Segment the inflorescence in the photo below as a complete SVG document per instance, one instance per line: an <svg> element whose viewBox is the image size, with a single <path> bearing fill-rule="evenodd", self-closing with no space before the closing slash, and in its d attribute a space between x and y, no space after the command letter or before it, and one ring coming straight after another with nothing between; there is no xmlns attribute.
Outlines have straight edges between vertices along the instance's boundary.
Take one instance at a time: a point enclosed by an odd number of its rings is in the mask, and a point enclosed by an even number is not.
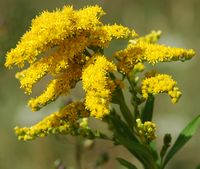
<svg viewBox="0 0 200 169"><path fill-rule="evenodd" d="M45 90L37 98L31 98L28 104L33 111L37 111L62 95L66 95L76 86L77 82L82 81L83 90L85 91L85 98L81 101L71 103L57 112L52 114L34 126L22 128L16 127L16 133L21 140L31 140L37 137L43 137L49 134L64 134L75 133L81 127L80 122L82 118L94 117L102 120L105 116L109 116L111 109L112 96L117 86L122 87L122 79L112 77L118 72L124 76L128 76L132 70L140 72L145 69L143 63L147 62L154 65L158 62L184 61L192 58L195 54L192 49L188 50L180 48L176 48L163 45L156 43L162 33L154 31L143 37L139 37L135 31L121 25L116 24L110 25L102 23L100 19L105 13L100 6L89 6L83 9L78 10L74 10L72 6L65 6L62 10L58 10L51 12L45 11L33 20L30 28L22 37L15 48L8 51L5 66L11 68L16 65L23 70L15 75L19 80L26 94L31 94L34 86L43 78L49 74L52 78ZM143 78L140 88L141 90L141 96L143 100L147 99L149 95L154 95L160 93L167 93L171 98L173 103L176 103L181 95L181 93L177 87L177 83L168 75L164 74L156 74L153 76ZM114 39L127 39L129 42L126 48L115 52L112 57L107 57L104 53L104 49L109 47L110 43ZM140 124L137 120L139 132L143 134L146 139L154 139L154 133L155 127L153 123L148 123Z"/></svg>

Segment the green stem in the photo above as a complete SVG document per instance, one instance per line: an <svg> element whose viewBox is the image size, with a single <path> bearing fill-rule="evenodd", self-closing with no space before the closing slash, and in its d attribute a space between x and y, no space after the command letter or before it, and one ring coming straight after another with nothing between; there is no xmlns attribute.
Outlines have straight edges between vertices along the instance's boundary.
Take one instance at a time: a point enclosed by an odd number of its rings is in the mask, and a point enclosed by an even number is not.
<svg viewBox="0 0 200 169"><path fill-rule="evenodd" d="M134 118L131 114L131 112L128 107L125 103L121 103L120 105L120 109L124 118L127 122L131 129L132 130L133 130Z"/></svg>
<svg viewBox="0 0 200 169"><path fill-rule="evenodd" d="M136 118L140 118L140 115L138 105L138 99L136 89L137 85L134 80L131 80L129 76L127 76L127 79L130 85L130 91L132 95L132 103L134 107L134 111ZM132 79L133 79L135 78L133 74L132 77L133 75Z"/></svg>
<svg viewBox="0 0 200 169"><path fill-rule="evenodd" d="M129 126L131 130L133 130L134 122L135 124L135 119L132 114L125 101L124 96L121 89L118 89L117 92L117 96L116 101L117 99L117 104L119 105L120 109L125 120Z"/></svg>
<svg viewBox="0 0 200 169"><path fill-rule="evenodd" d="M135 122L135 118L128 107L125 101L125 99L121 88L119 87L117 87L115 91L115 93L113 93L113 95L112 102L119 105L121 112L123 116L123 117L131 129L132 131L133 129L133 127ZM115 79L115 78L114 74L110 73L110 77L113 79Z"/></svg>
<svg viewBox="0 0 200 169"><path fill-rule="evenodd" d="M75 152L76 164L76 168L78 169L82 169L82 163L81 165L82 157L82 139L81 138L77 138L75 148Z"/></svg>

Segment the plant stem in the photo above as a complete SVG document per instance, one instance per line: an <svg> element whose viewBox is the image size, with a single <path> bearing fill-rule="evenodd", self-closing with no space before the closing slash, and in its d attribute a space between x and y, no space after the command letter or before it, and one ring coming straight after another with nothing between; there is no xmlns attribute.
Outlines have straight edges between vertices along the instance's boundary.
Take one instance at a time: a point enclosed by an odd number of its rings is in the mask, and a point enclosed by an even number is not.
<svg viewBox="0 0 200 169"><path fill-rule="evenodd" d="M127 79L130 85L130 91L132 95L132 103L134 107L134 111L135 115L136 118L140 118L140 115L138 107L138 99L136 93L137 95L136 88L137 85L134 80L131 80L129 76L127 76ZM131 78L133 79L136 77L134 75L133 74L131 75L135 77L133 77Z"/></svg>
<svg viewBox="0 0 200 169"><path fill-rule="evenodd" d="M127 105L125 101L123 93L121 89L118 89L118 93L117 100L121 111L124 118L128 124L131 130L133 130L133 126L134 126L135 119Z"/></svg>
<svg viewBox="0 0 200 169"><path fill-rule="evenodd" d="M82 152L83 154L82 147L82 139L81 138L77 138L76 140L75 151L76 166L77 169L82 169L82 163L81 165L82 157Z"/></svg>

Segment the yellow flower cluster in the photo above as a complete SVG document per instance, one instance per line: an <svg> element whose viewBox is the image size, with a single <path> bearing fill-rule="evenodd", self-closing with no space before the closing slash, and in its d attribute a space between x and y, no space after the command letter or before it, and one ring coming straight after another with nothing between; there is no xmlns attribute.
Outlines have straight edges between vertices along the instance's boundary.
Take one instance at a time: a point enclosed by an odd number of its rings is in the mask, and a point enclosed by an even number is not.
<svg viewBox="0 0 200 169"><path fill-rule="evenodd" d="M70 6L66 6L61 10L57 10L53 12L44 12L33 20L30 30L24 34L17 46L8 53L7 56L5 65L8 67L12 67L13 65L17 65L22 68L27 60L31 66L15 75L20 80L21 86L27 94L31 94L33 86L42 78L48 74L54 78L48 85L45 91L39 96L30 100L28 104L34 112L48 103L55 100L59 95L67 94L71 88L75 87L77 81L81 80L83 65L87 65L87 61L97 52L96 49L100 48L104 48L108 46L110 41L113 39L132 37L136 35L136 33L123 26L115 24L113 25L104 25L99 19L105 13L100 6L90 6L80 10L75 10ZM41 59L37 59L38 55L42 55Z"/></svg>
<svg viewBox="0 0 200 169"><path fill-rule="evenodd" d="M73 64L71 68L72 69L67 70L62 74L56 78L51 81L48 85L45 91L39 96L35 98L31 98L31 99L28 103L29 107L31 107L32 111L36 111L43 107L47 104L53 101L59 97L60 95L68 93L71 88L75 87L77 81L79 81L82 73L81 67L77 67L76 64L73 68Z"/></svg>
<svg viewBox="0 0 200 169"><path fill-rule="evenodd" d="M171 98L172 103L176 103L180 97L181 95L181 93L177 86L177 82L173 80L171 76L164 74L156 74L155 76L151 77L146 77L142 82L141 86L142 94L143 98L147 99L149 96L150 95L155 95L159 93L167 93Z"/></svg>
<svg viewBox="0 0 200 169"><path fill-rule="evenodd" d="M137 42L142 42L153 43L157 43L160 37L162 32L160 30L158 31L153 31L146 35L142 37L140 37L134 40Z"/></svg>
<svg viewBox="0 0 200 169"><path fill-rule="evenodd" d="M149 142L147 141L151 141L155 139L156 137L155 133L156 129L156 127L155 123L151 122L152 121L147 121L143 123L142 123L141 119L136 119L137 129L139 135L143 140Z"/></svg>
<svg viewBox="0 0 200 169"><path fill-rule="evenodd" d="M115 88L115 83L108 77L108 73L112 72L116 70L116 66L111 62L107 60L104 56L98 55L93 58L91 62L83 71L82 77L83 85L83 89L84 89L86 93L85 102L86 108L91 111L91 115L97 118L102 118L110 112L109 107L109 103L111 100L112 96L112 92Z"/></svg>
<svg viewBox="0 0 200 169"><path fill-rule="evenodd" d="M87 45L87 41L84 36L80 36L73 39L67 40L65 40L53 54L47 57L42 58L36 62L30 65L30 67L26 69L21 72L17 73L17 78L19 78L21 85L21 87L25 89L26 93L29 94L32 92L32 88L34 84L35 84L44 76L49 73L53 76L55 76L60 73L64 71L69 70L75 66L76 67L82 67L82 66L85 62L85 55L81 54Z"/></svg>
<svg viewBox="0 0 200 169"><path fill-rule="evenodd" d="M137 63L142 62L147 62L153 64L153 65L158 62L167 62L180 60L181 61L187 60L192 58L195 54L195 53L192 49L188 50L180 48L176 48L170 47L163 45L158 44L154 44L158 39L159 34L155 33L151 33L153 34L148 35L143 38L143 37L137 39L129 44L126 49L116 52L114 56L118 59L119 63L118 64L118 69L127 74L132 70Z"/></svg>
<svg viewBox="0 0 200 169"><path fill-rule="evenodd" d="M91 45L93 46L97 46L103 48L108 47L110 41L114 38L118 39L121 38L125 38L137 36L137 35L134 30L130 31L128 28L121 25L113 24L115 25L105 25L101 27L97 27L92 33Z"/></svg>
<svg viewBox="0 0 200 169"><path fill-rule="evenodd" d="M62 9L64 10L59 10L52 12L43 12L42 14L32 21L32 25L30 31L26 32L21 39L16 48L10 51L7 56L6 66L11 66L14 64L18 65L23 68L25 60L32 64L36 60L36 56L50 48L54 46L59 45L67 38L71 38L86 31L90 32L91 28L93 30L95 26L101 24L99 19L104 13L101 8L97 6L89 7L79 11L75 11L71 6L67 6Z"/></svg>
<svg viewBox="0 0 200 169"><path fill-rule="evenodd" d="M123 38L128 36L135 35L134 31L130 31L129 29L119 25L109 25L105 26L101 23L99 19L105 12L98 6L94 6L88 7L78 11L74 10L71 6L67 6L62 9L64 10L59 10L52 12L43 12L42 14L32 21L32 25L30 31L26 32L21 39L16 48L11 50L7 55L6 66L10 67L15 64L23 68L25 60L32 64L36 60L36 56L55 46L58 46L62 43L67 39L72 39L78 37L79 41L83 42L79 38L83 38L90 39L91 45L95 45L96 40L103 42L103 43L111 41L112 37L119 38Z"/></svg>
<svg viewBox="0 0 200 169"><path fill-rule="evenodd" d="M135 74L144 71L144 61L153 64L160 62L166 62L179 60L183 61L191 58L195 55L193 50L187 50L180 48L174 48L162 45L156 44L161 34L160 31L154 31L143 37L138 37L135 31L121 25L113 24L114 25L104 24L100 21L101 16L105 14L101 7L96 5L87 7L79 10L74 10L72 6L65 6L62 10L58 10L51 12L46 11L32 21L31 27L22 37L15 48L7 53L5 66L11 68L16 65L21 68L27 67L15 75L19 79L20 83L26 94L31 94L34 86L45 76L49 75L51 80L43 92L37 97L31 98L28 104L31 107L32 111L36 111L55 100L61 95L68 94L72 88L76 86L77 82L82 80L82 85L85 92L84 102L74 102L66 106L59 111L50 115L34 126L21 128L17 127L15 130L20 140L31 140L37 137L42 137L52 133L71 134L77 133L84 125L88 130L84 134L93 134L87 127L87 120L90 116L101 119L110 113L110 103L112 100L112 95L117 86L124 88L123 79L132 71L133 78L138 79ZM167 93L175 104L182 94L176 86L176 82L168 75L154 73L145 78L142 82L141 87L143 98L147 99L150 95L154 95L160 93ZM112 62L104 54L104 48L108 47L110 43L113 39L121 39L126 39L131 38L127 47L123 50L117 51L114 55L117 60ZM140 119L137 119L137 128L140 135L149 141L155 138L155 124L150 122L142 123ZM117 69L123 73L122 79L115 79L114 73Z"/></svg>
<svg viewBox="0 0 200 169"><path fill-rule="evenodd" d="M36 138L37 137L43 137L50 134L73 134L73 133L76 129L80 128L80 125L77 120L81 118L87 117L89 116L89 112L85 109L84 103L80 102L73 102L68 105L67 105L59 111L52 114L48 116L41 121L37 124L31 127L25 127L21 128L17 127L15 129L16 134L18 135L18 139L27 141L28 140L32 140Z"/></svg>

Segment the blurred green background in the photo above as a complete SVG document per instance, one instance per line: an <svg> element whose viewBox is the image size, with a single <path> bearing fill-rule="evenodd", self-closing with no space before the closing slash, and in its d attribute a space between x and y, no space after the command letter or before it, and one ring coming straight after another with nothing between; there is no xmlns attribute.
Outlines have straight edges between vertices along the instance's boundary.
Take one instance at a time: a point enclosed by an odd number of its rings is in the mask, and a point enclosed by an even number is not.
<svg viewBox="0 0 200 169"><path fill-rule="evenodd" d="M29 97L25 96L18 81L13 78L17 69L11 70L5 70L3 65L5 58L6 51L15 46L18 40L29 27L31 20L39 13L44 10L51 10L64 5L73 5L77 9L87 5L98 4L103 7L107 14L102 19L107 23L119 23L135 29L138 34L143 35L153 30L162 30L163 34L160 42L169 45L179 47L192 48L196 50L197 56L190 61L183 63L180 62L159 64L154 68L159 68L160 72L171 74L178 82L179 86L182 90L183 96L176 105L172 105L168 96L164 95L157 96L156 101L155 116L153 120L157 123L158 147L165 133L172 133L174 142L177 135L186 124L200 112L200 106L199 102L200 94L200 77L198 73L200 72L199 54L200 36L200 0L101 0L33 0L0 0L0 65L0 108L0 169L53 169L56 160L62 160L64 164L68 169L75 165L75 148L74 144L76 141L74 138L65 136L49 136L44 139L40 139L30 142L19 142L14 134L13 128L17 125L21 126L34 124L46 115L54 111L65 98L62 98L36 113L32 113L26 105ZM100 168L104 169L119 169L121 168L114 159L116 156L125 157L130 160L134 161L127 151L120 147L115 148L111 143L103 141L97 141L93 150L86 150L84 153L83 162L86 169L92 169L93 164L103 152L108 152L111 160ZM200 135L199 131L193 138L175 157L170 163L167 169L175 169L179 168L186 169L194 169L200 162ZM73 99L79 98L79 91L72 91Z"/></svg>

